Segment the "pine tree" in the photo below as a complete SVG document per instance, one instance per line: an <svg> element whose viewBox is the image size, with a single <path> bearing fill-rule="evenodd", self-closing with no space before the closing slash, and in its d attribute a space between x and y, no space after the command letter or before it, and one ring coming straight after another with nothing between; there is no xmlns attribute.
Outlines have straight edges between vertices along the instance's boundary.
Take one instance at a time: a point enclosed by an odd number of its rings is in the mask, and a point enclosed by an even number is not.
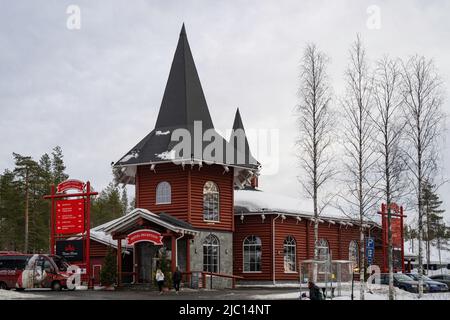
<svg viewBox="0 0 450 320"><path fill-rule="evenodd" d="M23 196L16 180L15 179L15 174L9 170L5 170L3 174L0 177L0 250L7 250L18 251L22 250L24 243L24 218L23 220L24 205Z"/></svg>
<svg viewBox="0 0 450 320"><path fill-rule="evenodd" d="M34 210L35 201L33 201L36 194L36 189L37 181L39 178L39 165L29 156L23 156L13 152L13 156L15 160L15 165L14 174L21 192L23 194L24 212L23 211L24 218L23 222L24 226L24 240L23 251L26 253L35 250L30 250L30 242L34 245L37 237L35 228L36 220L36 213Z"/></svg>
<svg viewBox="0 0 450 320"><path fill-rule="evenodd" d="M125 211L120 192L119 187L114 184L114 182L110 182L108 186L103 190L101 191L99 196L95 198L92 204L92 217L91 223L96 226L117 218L124 215Z"/></svg>
<svg viewBox="0 0 450 320"><path fill-rule="evenodd" d="M53 182L56 185L68 179L68 175L64 172L66 168L63 159L63 155L61 147L57 146L53 148L52 155L52 159L51 164L52 168Z"/></svg>
<svg viewBox="0 0 450 320"><path fill-rule="evenodd" d="M0 249L22 251L36 253L47 252L49 247L50 229L50 204L48 200L44 200L43 196L49 193L51 184L55 181L56 182L64 180L68 177L64 172L65 168L61 148L56 147L52 154L52 158L47 154L42 155L38 162L34 161L31 157L13 153L15 164L14 170L7 170L1 175L0 188Z"/></svg>
<svg viewBox="0 0 450 320"><path fill-rule="evenodd" d="M109 286L115 284L117 279L117 265L116 256L113 250L109 247L107 254L105 257L100 274L100 278L101 284L105 286Z"/></svg>
<svg viewBox="0 0 450 320"><path fill-rule="evenodd" d="M127 214L128 212L128 197L126 187L123 187L122 190L121 200L122 206L122 210L123 214Z"/></svg>
<svg viewBox="0 0 450 320"><path fill-rule="evenodd" d="M422 191L423 191L422 201L425 217L424 222L425 228L423 232L423 238L426 243L427 271L428 271L430 263L431 249L432 241L437 239L439 248L441 242L446 236L446 228L443 216L445 210L441 209L442 201L440 200L438 195L435 191L436 186L431 184L430 182L426 181L423 185Z"/></svg>

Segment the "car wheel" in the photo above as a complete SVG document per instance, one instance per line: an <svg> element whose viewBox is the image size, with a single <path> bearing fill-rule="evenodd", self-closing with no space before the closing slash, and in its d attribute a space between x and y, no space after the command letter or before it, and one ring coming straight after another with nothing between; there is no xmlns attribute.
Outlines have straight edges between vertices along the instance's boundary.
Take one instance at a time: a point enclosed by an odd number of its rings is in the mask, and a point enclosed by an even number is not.
<svg viewBox="0 0 450 320"><path fill-rule="evenodd" d="M61 291L62 289L62 287L59 281L54 281L51 286L51 289L54 291Z"/></svg>
<svg viewBox="0 0 450 320"><path fill-rule="evenodd" d="M0 289L5 290L9 290L8 285L7 287L6 283L2 282L0 282Z"/></svg>

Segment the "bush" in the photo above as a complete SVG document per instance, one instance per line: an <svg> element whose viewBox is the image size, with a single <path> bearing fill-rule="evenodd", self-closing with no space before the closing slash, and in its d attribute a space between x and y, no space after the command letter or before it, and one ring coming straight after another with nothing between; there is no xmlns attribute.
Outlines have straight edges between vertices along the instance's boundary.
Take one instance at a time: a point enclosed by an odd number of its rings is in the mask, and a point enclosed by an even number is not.
<svg viewBox="0 0 450 320"><path fill-rule="evenodd" d="M160 257L157 266L157 270L159 267L164 274L165 278L164 282L164 286L170 289L172 288L173 284L171 268L171 264L168 259L167 259L165 250L163 250L163 251L160 255ZM155 269L152 273L152 278L155 285L156 286L157 286L156 279L156 271Z"/></svg>
<svg viewBox="0 0 450 320"><path fill-rule="evenodd" d="M116 256L111 248L109 248L103 264L101 269L100 278L101 284L105 286L109 286L115 284L117 280L117 271Z"/></svg>

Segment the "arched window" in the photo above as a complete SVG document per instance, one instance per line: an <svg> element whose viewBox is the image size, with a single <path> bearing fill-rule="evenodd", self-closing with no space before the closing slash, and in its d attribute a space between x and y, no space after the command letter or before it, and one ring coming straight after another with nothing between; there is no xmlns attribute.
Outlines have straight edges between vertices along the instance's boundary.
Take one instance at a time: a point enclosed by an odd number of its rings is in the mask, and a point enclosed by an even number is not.
<svg viewBox="0 0 450 320"><path fill-rule="evenodd" d="M355 265L357 265L359 260L359 249L358 242L354 240L352 240L349 244L349 260L354 261L355 263Z"/></svg>
<svg viewBox="0 0 450 320"><path fill-rule="evenodd" d="M317 243L318 256L318 260L327 260L329 256L329 245L327 240L322 238L323 239L319 239Z"/></svg>
<svg viewBox="0 0 450 320"><path fill-rule="evenodd" d="M244 263L243 270L245 272L261 272L261 239L256 236L252 235L245 238L243 244L243 265Z"/></svg>
<svg viewBox="0 0 450 320"><path fill-rule="evenodd" d="M296 270L296 243L295 239L291 236L288 236L284 241L283 245L284 251L284 271L287 272L295 272Z"/></svg>
<svg viewBox="0 0 450 320"><path fill-rule="evenodd" d="M219 191L218 187L215 183L211 181L207 181L203 188L203 216L204 220L209 221L219 221Z"/></svg>
<svg viewBox="0 0 450 320"><path fill-rule="evenodd" d="M220 243L218 238L210 233L205 239L203 243L203 271L210 272L219 273L219 261Z"/></svg>
<svg viewBox="0 0 450 320"><path fill-rule="evenodd" d="M171 202L171 186L167 181L163 181L159 183L158 184L156 190L156 204L170 204Z"/></svg>

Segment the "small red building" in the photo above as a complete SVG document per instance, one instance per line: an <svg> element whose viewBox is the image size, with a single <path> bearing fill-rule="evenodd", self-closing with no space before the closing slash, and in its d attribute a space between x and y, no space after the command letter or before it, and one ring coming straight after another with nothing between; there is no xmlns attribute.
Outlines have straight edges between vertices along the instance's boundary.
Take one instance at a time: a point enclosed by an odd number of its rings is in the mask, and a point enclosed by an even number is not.
<svg viewBox="0 0 450 320"><path fill-rule="evenodd" d="M148 283L153 281L153 275L164 257L169 261L172 271L178 266L185 274L191 285L199 274L214 276L214 287L230 287L237 276L240 281L295 281L298 277L298 262L313 257L312 215L293 199L275 197L256 189L260 166L251 153L240 114L236 112L232 137L227 141L215 131L183 25L175 53L159 112L154 129L113 165L120 170L121 183L135 185L136 209L125 216L93 229L97 236L93 238L92 253L98 252L99 259L93 258L93 264L100 264L105 247L113 242L118 255L119 282ZM354 251L358 249L359 226L355 221L335 216L324 217L320 221L319 234L322 245L327 245L334 259L356 259ZM162 244L145 238L145 232L161 236ZM142 241L132 242L129 237L137 231L142 231ZM367 225L366 232L375 235L379 233L378 225ZM376 248L375 264L381 251ZM98 239L111 239L105 242Z"/></svg>

